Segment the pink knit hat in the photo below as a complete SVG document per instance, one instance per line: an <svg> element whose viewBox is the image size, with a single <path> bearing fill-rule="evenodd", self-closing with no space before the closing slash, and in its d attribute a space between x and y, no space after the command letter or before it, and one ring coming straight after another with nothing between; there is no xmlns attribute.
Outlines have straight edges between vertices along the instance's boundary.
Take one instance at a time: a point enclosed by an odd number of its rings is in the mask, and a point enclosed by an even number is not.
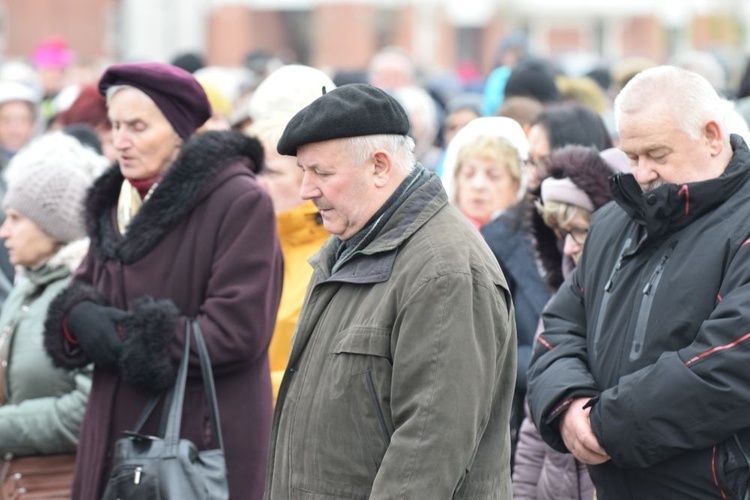
<svg viewBox="0 0 750 500"><path fill-rule="evenodd" d="M586 193L581 189L568 177L559 179L548 177L541 182L541 193L542 203L546 204L551 201L553 202L564 203L582 208L590 212L594 212L595 208L593 203Z"/></svg>
<svg viewBox="0 0 750 500"><path fill-rule="evenodd" d="M74 58L74 52L70 50L67 43L63 37L57 36L46 40L37 46L32 55L32 61L35 67L40 68L64 68L71 64Z"/></svg>

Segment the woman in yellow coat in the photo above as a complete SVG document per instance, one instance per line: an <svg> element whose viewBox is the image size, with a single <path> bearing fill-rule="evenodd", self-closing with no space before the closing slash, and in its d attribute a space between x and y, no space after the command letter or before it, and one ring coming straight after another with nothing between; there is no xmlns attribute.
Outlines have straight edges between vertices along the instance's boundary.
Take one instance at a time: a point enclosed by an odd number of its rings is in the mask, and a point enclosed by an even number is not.
<svg viewBox="0 0 750 500"><path fill-rule="evenodd" d="M249 113L253 122L244 132L260 140L264 148L264 168L259 174L260 184L267 189L273 201L277 219L277 229L284 259L283 291L269 352L274 401L281 383L291 348L293 335L313 270L307 260L318 251L330 235L323 227L318 211L312 202L301 200L300 193L302 174L294 157L279 155L275 149L289 119L298 111L320 96L322 87L329 91L336 87L330 78L317 69L300 65L288 65L275 70L257 88L249 104Z"/></svg>
<svg viewBox="0 0 750 500"><path fill-rule="evenodd" d="M291 347L296 324L313 270L307 260L317 252L330 235L323 227L316 208L311 201L303 201L299 196L302 175L294 157L279 155L276 151L276 145L285 125L280 119L271 121L255 122L249 132L260 140L264 147L264 168L258 177L261 185L267 189L273 201L277 217L277 230L281 245L284 261L283 289L276 323L269 349L269 356L272 380L274 403L282 379Z"/></svg>

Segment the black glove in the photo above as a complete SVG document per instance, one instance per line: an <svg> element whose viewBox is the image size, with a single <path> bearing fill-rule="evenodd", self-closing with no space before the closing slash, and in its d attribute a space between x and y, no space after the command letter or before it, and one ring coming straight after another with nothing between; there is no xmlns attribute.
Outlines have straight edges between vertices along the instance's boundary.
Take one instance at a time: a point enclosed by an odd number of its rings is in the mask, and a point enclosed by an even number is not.
<svg viewBox="0 0 750 500"><path fill-rule="evenodd" d="M99 368L108 369L117 367L122 345L122 340L117 332L118 323L129 317L130 313L116 308L99 305L89 301L84 301L75 306L68 316L68 329L70 333L78 342L83 351Z"/></svg>

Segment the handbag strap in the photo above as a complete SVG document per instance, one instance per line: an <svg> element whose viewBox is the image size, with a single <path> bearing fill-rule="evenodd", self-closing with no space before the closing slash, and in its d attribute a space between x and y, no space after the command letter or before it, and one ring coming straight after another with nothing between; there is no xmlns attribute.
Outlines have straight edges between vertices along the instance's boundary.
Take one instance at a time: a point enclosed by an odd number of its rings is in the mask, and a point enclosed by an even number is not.
<svg viewBox="0 0 750 500"><path fill-rule="evenodd" d="M195 337L196 345L199 355L204 386L209 409L212 428L219 449L224 450L215 387L210 359L200 326L196 320L190 318L186 323L185 348L177 376L177 380L173 390L171 403L169 409L164 439L168 454L176 453L178 446L187 377L191 331Z"/></svg>
<svg viewBox="0 0 750 500"><path fill-rule="evenodd" d="M168 423L164 418L168 418L167 409L172 407L173 397L181 376L184 374L181 390L177 391L180 395L178 420L177 425L178 434L181 423L181 414L185 389L187 369L187 363L189 355L190 332L189 325L189 321L186 322L185 347L178 372L176 381L173 387L151 398L142 411L132 431L126 432L129 434L140 434L143 427L163 397L165 401L161 422L158 433L159 436L166 436L165 429ZM172 415L170 410L169 415Z"/></svg>
<svg viewBox="0 0 750 500"><path fill-rule="evenodd" d="M206 392L206 397L209 407L211 421L213 434L216 438L217 447L223 451L224 447L215 386L214 381L211 362L202 332L198 322L194 319L193 324L193 329L201 363L201 367L204 385Z"/></svg>
<svg viewBox="0 0 750 500"><path fill-rule="evenodd" d="M190 324L192 320L188 319L186 322L186 327L184 343L184 351L178 371L176 381L173 390L171 403L168 408L167 424L164 436L165 448L167 455L176 454L181 426L182 414L187 377L190 350L191 332Z"/></svg>
<svg viewBox="0 0 750 500"><path fill-rule="evenodd" d="M135 425L132 432L136 434L140 433L142 428L158 404L164 394L162 393L158 395L151 398L144 408Z"/></svg>

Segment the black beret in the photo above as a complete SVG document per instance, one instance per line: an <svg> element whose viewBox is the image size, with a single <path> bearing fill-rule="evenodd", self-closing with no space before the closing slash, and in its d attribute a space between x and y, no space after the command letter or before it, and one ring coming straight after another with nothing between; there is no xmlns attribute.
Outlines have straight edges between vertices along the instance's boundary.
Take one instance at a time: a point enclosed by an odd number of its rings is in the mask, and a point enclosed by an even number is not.
<svg viewBox="0 0 750 500"><path fill-rule="evenodd" d="M407 135L410 127L408 117L401 105L385 91L373 86L359 83L341 86L323 95L294 115L287 125L277 145L278 154L296 156L298 147L306 144L341 138L382 134Z"/></svg>
<svg viewBox="0 0 750 500"><path fill-rule="evenodd" d="M150 97L168 120L177 134L184 139L189 138L213 113L205 92L193 75L185 70L169 64L150 62L143 63L127 63L113 65L107 68L98 85L100 93L104 96L109 87L119 85L131 86L140 90Z"/></svg>

